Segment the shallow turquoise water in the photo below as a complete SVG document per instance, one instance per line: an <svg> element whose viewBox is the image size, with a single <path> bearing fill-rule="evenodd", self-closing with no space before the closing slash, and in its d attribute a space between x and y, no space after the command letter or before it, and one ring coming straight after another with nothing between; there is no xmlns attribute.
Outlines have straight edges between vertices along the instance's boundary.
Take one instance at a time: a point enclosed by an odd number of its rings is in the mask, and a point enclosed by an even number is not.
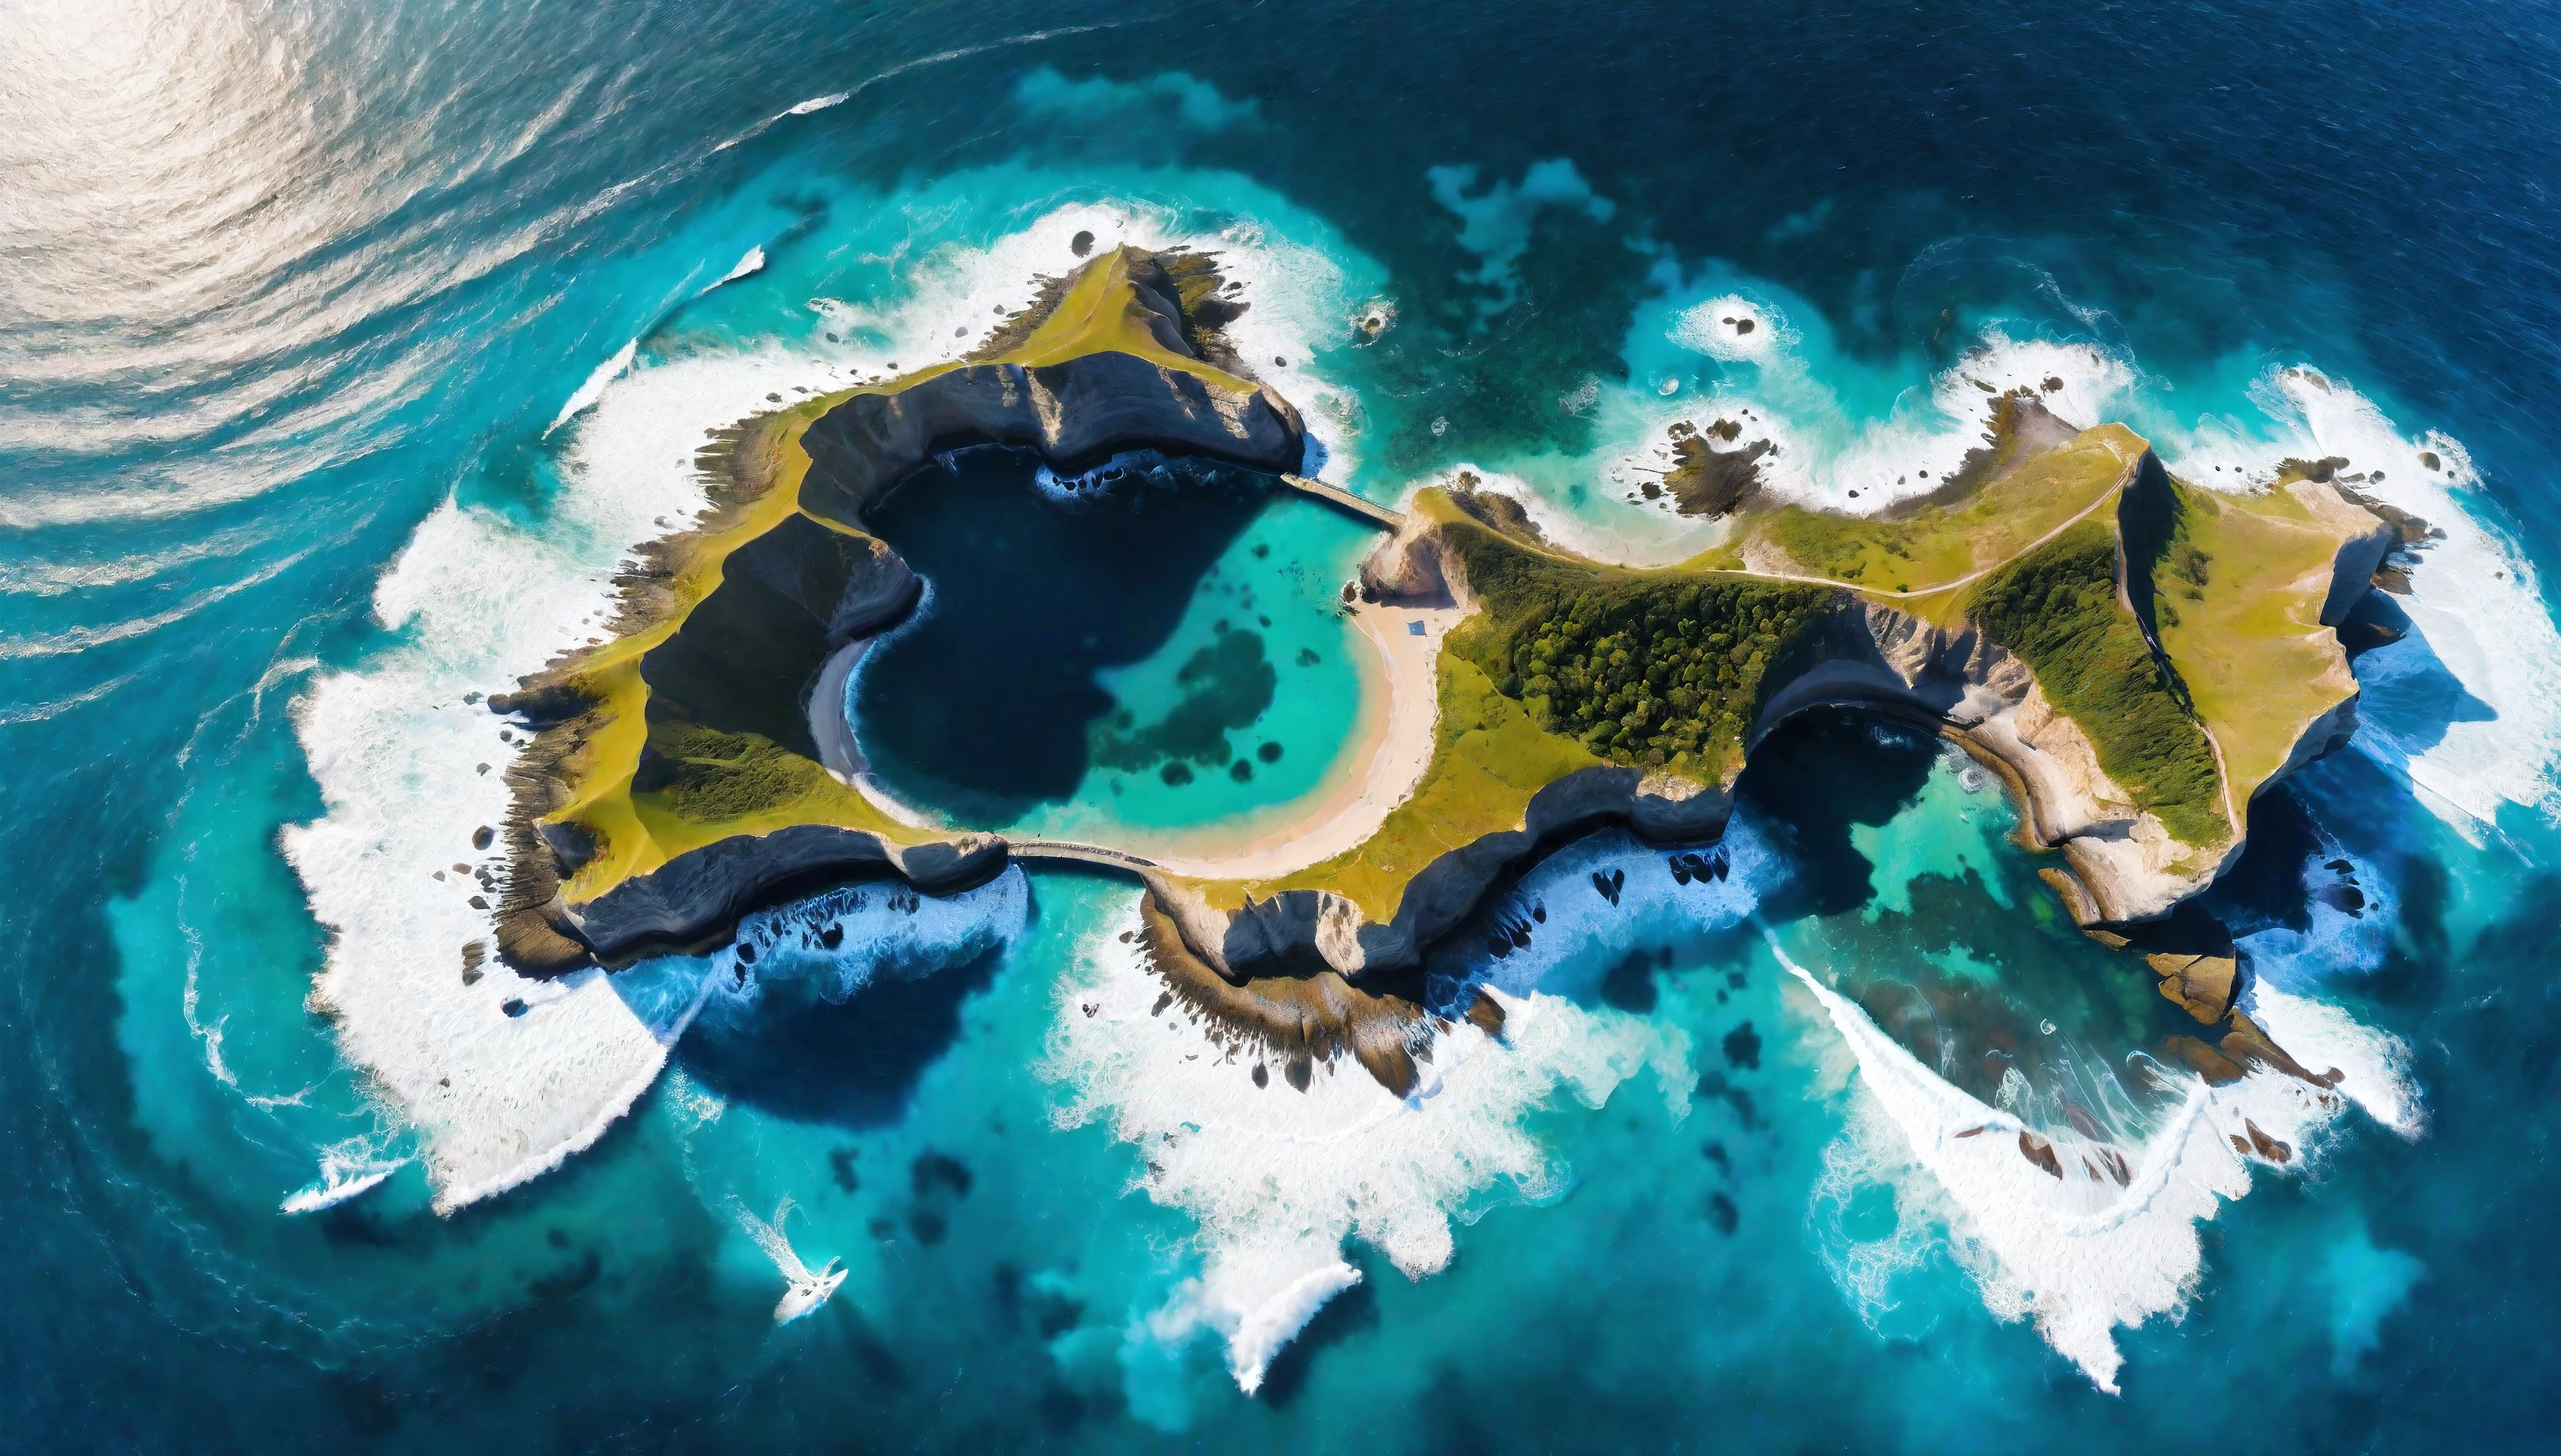
<svg viewBox="0 0 2561 1456"><path fill-rule="evenodd" d="M1345 619L1340 592L1378 533L1341 512L1254 477L1188 479L1160 461L1102 467L1155 472L1164 478L1071 492L1043 482L1030 456L988 456L904 487L870 513L873 526L924 575L929 595L916 617L872 646L846 691L849 716L871 769L900 801L969 827L1149 849L1166 835L1301 815L1315 790L1349 770L1363 699L1359 654L1372 654Z"/></svg>
<svg viewBox="0 0 2561 1456"><path fill-rule="evenodd" d="M256 8L19 15L0 57L0 207L20 228L0 282L0 804L19 831L1 867L0 1103L18 1257L0 1266L0 1426L46 1449L648 1448L1244 1449L2148 1448L2195 1436L2360 1450L2549 1445L2546 1098L2555 1066L2549 931L2561 660L2537 567L2552 557L2551 35L2516 11L1984 13L1968 25L1771 10L1698 25L1649 13L985 11L288 12ZM461 979L475 827L496 812L500 726L470 703L581 636L623 550L696 501L686 465L705 431L773 402L950 353L1084 231L1217 247L1255 305L1239 335L1311 421L1324 477L1383 501L1469 467L1590 549L1666 560L1711 536L1629 496L1670 420L1740 416L1775 440L1782 487L1866 502L1963 452L1985 384L2059 379L2068 417L2122 417L2197 480L2339 452L2449 534L2424 557L2406 642L2365 656L2359 742L2252 807L2254 846L2207 906L2243 939L2274 1031L2348 1058L2359 1097L2302 1137L2310 1162L2110 1251L2190 1278L2178 1309L2114 1327L2115 1397L2020 1293L2100 1300L2003 1231L2004 1206L1926 1166L1878 1059L1780 958L1799 964L1950 1086L2077 1148L2069 1103L2126 1149L2163 1144L2178 1105L2143 1069L2179 1015L2140 974L2071 932L1963 766L1854 721L1791 730L1747 781L1731 879L1704 886L1616 836L1568 847L1496 908L1545 909L1531 944L1491 958L1482 923L1435 951L1440 986L1482 975L1515 1005L1510 1047L1452 1041L1412 1108L1338 1070L1306 1094L1255 1086L1130 965L1125 884L1047 872L954 903L805 906L850 927L840 955L795 951L783 916L746 979L732 950L560 989ZM1365 533L1300 502L1273 503L1223 546L1159 643L1094 680L1140 727L1183 700L1182 668L1253 614L1277 688L1229 745L1286 744L1250 778L1092 773L1010 823L1053 834L1145 836L1308 794L1351 719L1337 585ZM1336 1291L1244 1395L1231 1365L1250 1298L1305 1275ZM753 1232L782 1202L796 1256L849 1271L815 1315L776 1327L784 1276ZM523 1173L590 1137L554 1169L440 1217L426 1163L452 1148ZM1541 58L1534 97L1481 81Z"/></svg>

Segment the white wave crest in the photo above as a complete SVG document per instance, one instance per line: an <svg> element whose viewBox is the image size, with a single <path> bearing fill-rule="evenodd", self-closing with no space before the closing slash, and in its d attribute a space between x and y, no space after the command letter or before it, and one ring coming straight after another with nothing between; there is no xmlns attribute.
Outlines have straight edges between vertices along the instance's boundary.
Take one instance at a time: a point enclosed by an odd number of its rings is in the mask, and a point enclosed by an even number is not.
<svg viewBox="0 0 2561 1456"><path fill-rule="evenodd" d="M926 896L895 880L838 888L796 902L756 912L741 921L735 942L712 957L711 992L706 1015L725 1015L757 1004L766 986L786 980L806 983L823 1001L841 1004L882 975L912 981L960 965L1017 937L1030 918L1029 883L1019 867L1009 867L994 879L970 890L943 897Z"/></svg>
<svg viewBox="0 0 2561 1456"><path fill-rule="evenodd" d="M1145 1326L1162 1343L1178 1344L1207 1329L1223 1337L1239 1388L1256 1391L1272 1359L1325 1302L1361 1277L1343 1255L1344 1240L1359 1239L1415 1280L1445 1268L1454 1249L1451 1219L1469 1217L1497 1185L1534 1202L1562 1194L1568 1175L1520 1125L1524 1114L1563 1092L1594 1108L1651 1062L1671 1092L1689 1083L1687 1060L1638 1020L1612 1012L1587 1012L1551 996L1500 997L1508 1018L1501 1046L1462 1021L1439 1036L1414 1095L1398 1099L1353 1062L1319 1066L1307 1091L1293 1090L1275 1066L1261 1087L1250 1074L1258 1052L1230 1053L1178 1009L1154 1011L1163 984L1107 931L1135 923L1132 915L1083 945L1078 968L1065 979L1046 1073L1072 1092L1058 1119L1064 1127L1103 1121L1142 1152L1145 1168L1133 1187L1197 1219L1201 1268Z"/></svg>
<svg viewBox="0 0 2561 1456"><path fill-rule="evenodd" d="M1770 944L1783 965L1812 994L1854 1058L1861 1084L1880 1104L1949 1208L1956 1254L1973 1273L1991 1312L2005 1319L2032 1318L2043 1337L2101 1388L2115 1394L2121 1362L2113 1330L2182 1313L2202 1266L2197 1222L2249 1191L2256 1133L2287 1145L2289 1163L2299 1167L2317 1155L2312 1143L2336 1115L2341 1098L2264 1067L2220 1089L2182 1072L2162 1072L2163 1083L2185 1088L2178 1103L2131 1155L2067 1129L2034 1128L1938 1078L1859 1009L1786 954L1773 935ZM2339 1048L2308 1023L2294 1028L2293 1054L2316 1070L2339 1062ZM2060 1177L2029 1158L2032 1147L2052 1158Z"/></svg>
<svg viewBox="0 0 2561 1456"><path fill-rule="evenodd" d="M318 1181L284 1198L278 1212L291 1216L319 1212L350 1201L381 1185L407 1163L407 1159L385 1160L364 1157L346 1158L333 1154L323 1157Z"/></svg>
<svg viewBox="0 0 2561 1456"><path fill-rule="evenodd" d="M765 268L768 260L764 248L760 245L751 248L729 272L702 291L706 293L725 284L754 275Z"/></svg>
<svg viewBox="0 0 2561 1456"><path fill-rule="evenodd" d="M1575 843L1535 865L1491 911L1502 923L1519 931L1529 942L1487 957L1482 970L1488 984L1512 996L1538 992L1588 999L1616 954L1665 942L1676 935L1737 925L1756 909L1763 894L1789 872L1784 861L1749 823L1737 820L1716 847L1692 853L1646 850L1624 832L1604 832ZM1723 862L1726 874L1683 882L1692 855L1704 863ZM1615 901L1598 890L1593 877L1615 873Z"/></svg>
<svg viewBox="0 0 2561 1456"><path fill-rule="evenodd" d="M545 434L550 434L600 400L607 388L629 370L636 356L639 341L635 339L624 344L614 355L598 366L569 399L553 421L546 427Z"/></svg>
<svg viewBox="0 0 2561 1456"><path fill-rule="evenodd" d="M295 727L326 808L322 819L285 831L283 845L333 941L312 1002L334 1017L342 1051L420 1133L438 1208L446 1211L533 1178L591 1143L649 1085L700 998L701 974L594 971L540 983L521 979L491 958L492 916L468 898L491 899L471 872L500 870L498 854L473 850L474 829L504 822L504 724L464 695L503 690L591 632L611 605L610 577L629 547L703 507L691 460L707 429L754 411L767 394L815 372L808 362L763 355L642 368L604 394L568 452L565 486L548 519L533 525L449 501L425 521L375 593L376 617L400 636L355 669L318 678L295 706ZM477 941L484 954L476 982L463 980L464 947Z"/></svg>

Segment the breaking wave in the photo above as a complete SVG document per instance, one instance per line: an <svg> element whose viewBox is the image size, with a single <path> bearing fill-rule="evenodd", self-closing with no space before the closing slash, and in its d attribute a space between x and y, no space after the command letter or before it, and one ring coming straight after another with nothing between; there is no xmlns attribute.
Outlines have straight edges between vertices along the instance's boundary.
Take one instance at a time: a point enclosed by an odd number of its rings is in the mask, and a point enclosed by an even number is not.
<svg viewBox="0 0 2561 1456"><path fill-rule="evenodd" d="M1063 1128L1102 1122L1142 1154L1133 1189L1196 1219L1199 1270L1142 1324L1150 1339L1177 1346L1207 1331L1222 1338L1239 1388L1255 1392L1274 1357L1329 1299L1362 1278L1343 1250L1347 1238L1379 1251L1400 1273L1417 1280L1446 1268L1454 1250L1452 1221L1473 1219L1495 1196L1545 1202L1568 1188L1569 1172L1520 1125L1526 1113L1562 1095L1594 1108L1651 1064L1677 1104L1690 1078L1684 1050L1635 1018L1543 995L1499 996L1506 1012L1503 1046L1461 1021L1438 1036L1414 1095L1397 1098L1355 1064L1323 1063L1306 1091L1251 1076L1254 1053L1228 1051L1213 1032L1159 1001L1164 987L1129 945L1107 932L1136 925L1130 912L1081 946L1077 966L1064 977L1045 1074L1068 1089L1057 1119Z"/></svg>

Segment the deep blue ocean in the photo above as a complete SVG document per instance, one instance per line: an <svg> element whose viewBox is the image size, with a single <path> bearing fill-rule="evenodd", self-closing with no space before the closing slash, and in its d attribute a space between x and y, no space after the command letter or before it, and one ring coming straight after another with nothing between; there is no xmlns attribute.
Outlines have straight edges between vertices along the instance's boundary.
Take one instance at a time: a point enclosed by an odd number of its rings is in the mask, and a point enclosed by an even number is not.
<svg viewBox="0 0 2561 1456"><path fill-rule="evenodd" d="M978 1451L2540 1450L2561 1447L2561 1180L2547 1117L2561 1079L2561 636L2542 577L2561 551L2561 15L2545 4L1478 4L339 5L0 3L0 1447L11 1451L889 1450ZM1435 974L1487 981L1513 1007L1507 1045L1454 1041L1411 1105L1348 1073L1261 1091L1148 1007L1128 884L1045 869L926 905L838 890L843 946L793 949L789 907L749 923L757 975L731 950L524 992L507 1020L451 1021L476 825L502 805L500 722L473 704L585 635L620 554L700 499L689 461L708 431L781 399L948 355L1070 257L1072 233L1216 249L1252 304L1236 335L1307 416L1325 478L1383 501L1466 467L1532 500L1555 535L1632 561L1686 556L1696 531L1622 489L1671 410L1746 404L1786 441L1773 480L1804 496L1953 460L1972 439L1952 402L2049 376L2075 423L2125 420L2192 481L2335 453L2446 535L2421 552L2398 643L2363 656L2359 737L2251 806L2251 850L2206 901L2251 954L2260 1021L2348 1073L2334 1105L2251 1103L2299 1149L2287 1168L2185 1148L2179 1103L2140 1074L2179 1013L2058 912L1995 785L1932 740L1851 717L1806 719L1764 744L1742 786L1730 879L1707 888L1616 833L1569 847L1511 892L1552 911L1535 947L1490 961L1473 934L1436 951ZM1283 815L1326 774L1361 692L1331 595L1367 541L1323 509L1239 488L1151 518L1153 567L1094 568L1077 652L968 679L982 728L993 682L1039 668L1050 737L982 795L1009 824L1176 841L1206 815ZM2135 1222L2062 1233L1920 1155L1915 1119L1976 1105L2149 1151L2154 1205ZM903 709L1029 597L960 594L854 688L903 791L932 801L947 729ZM969 512L914 510L918 560L1019 537L1025 574L1077 536L1014 465L977 462ZM1217 762L1269 743L1256 774L1123 772L1077 756L1087 719ZM814 1313L776 1324L789 1264L845 1274Z"/></svg>

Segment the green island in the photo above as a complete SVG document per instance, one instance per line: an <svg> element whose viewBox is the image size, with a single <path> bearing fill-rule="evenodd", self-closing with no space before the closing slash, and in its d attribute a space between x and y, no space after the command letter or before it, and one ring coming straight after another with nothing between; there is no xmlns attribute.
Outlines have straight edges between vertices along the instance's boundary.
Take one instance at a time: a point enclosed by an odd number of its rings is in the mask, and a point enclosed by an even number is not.
<svg viewBox="0 0 2561 1456"><path fill-rule="evenodd" d="M1301 1087L1313 1061L1350 1054L1393 1090L1407 1091L1445 1012L1501 1030L1489 997L1435 1013L1419 982L1422 953L1535 857L1607 823L1666 846L1714 842L1754 746L1791 716L1823 707L1883 713L1942 733L2000 776L2021 808L2020 838L2055 857L2043 875L2078 924L2122 946L2221 874L2241 850L2251 799L2287 772L2346 741L2357 688L2336 630L2416 524L2361 503L2319 462L2245 493L2180 482L2123 425L2067 425L2029 389L1987 394L1982 446L1928 492L1862 516L1814 510L1762 492L1757 442L1734 419L1674 422L1663 492L1683 513L1724 519L1722 543L1677 566L1638 569L1587 559L1549 543L1523 506L1463 473L1420 491L1401 516L1297 476L1306 444L1295 409L1246 369L1220 331L1243 308L1209 256L1112 249L1054 281L960 361L781 406L726 431L700 459L711 505L691 527L639 549L608 636L490 701L535 730L515 766L500 953L537 975L721 943L745 911L829 877L895 874L929 894L979 884L1013 858L1080 861L1128 873L1144 887L1138 938L1175 999L1273 1054ZM918 579L862 523L863 508L955 441L1027 446L1065 469L1144 446L1256 468L1393 527L1345 597L1455 621L1409 686L1413 742L1380 753L1391 790L1347 845L1314 836L1304 862L1161 865L1115 846L1028 843L919 824L870 793L839 705L850 662L915 606ZM2163 995L2228 1037L2178 1052L2207 1074L2284 1057L2236 1013L2229 946L2153 949Z"/></svg>

